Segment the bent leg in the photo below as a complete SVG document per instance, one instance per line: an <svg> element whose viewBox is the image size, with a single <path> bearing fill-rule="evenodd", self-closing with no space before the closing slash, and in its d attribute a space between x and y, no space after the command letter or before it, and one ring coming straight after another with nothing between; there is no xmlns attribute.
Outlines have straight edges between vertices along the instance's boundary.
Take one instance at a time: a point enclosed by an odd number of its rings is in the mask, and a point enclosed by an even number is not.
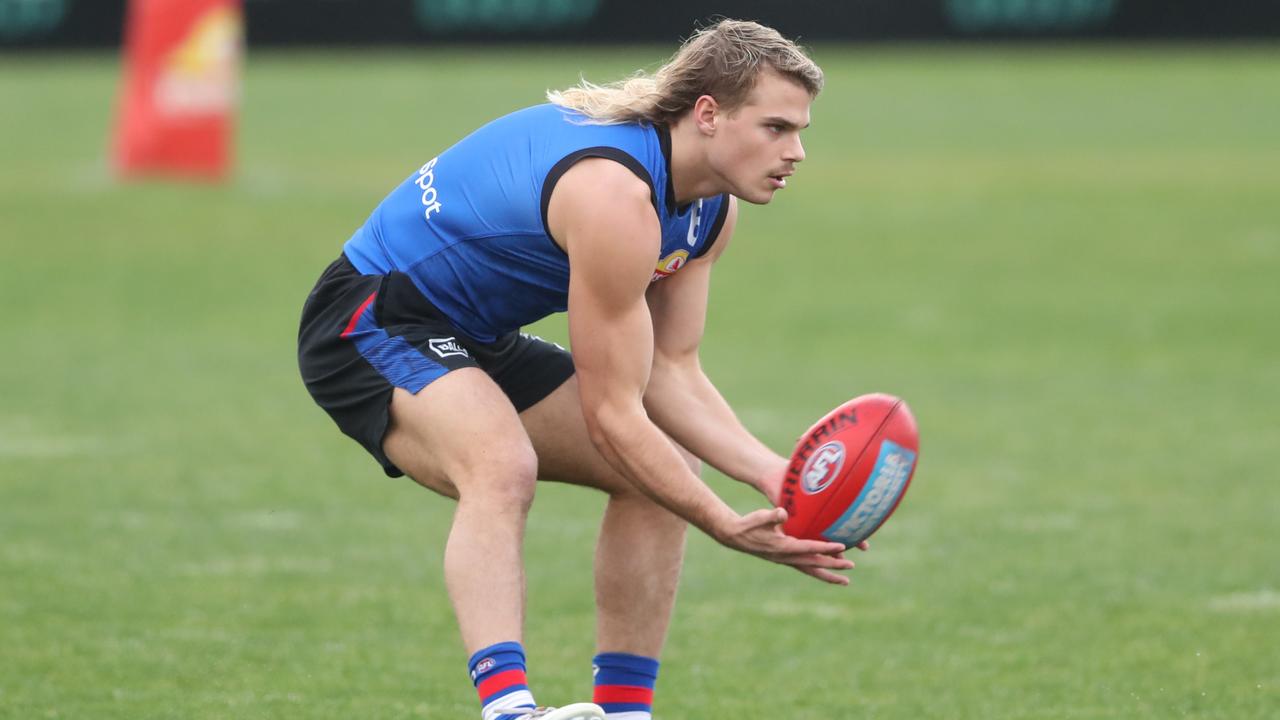
<svg viewBox="0 0 1280 720"><path fill-rule="evenodd" d="M590 441L581 407L576 376L519 416L537 453L541 478L598 488L609 494L595 558L598 651L627 653L653 658L659 658L672 614L683 557L686 522L652 501L611 467ZM699 470L699 461L682 448L678 448L695 473Z"/></svg>
<svg viewBox="0 0 1280 720"><path fill-rule="evenodd" d="M513 405L481 369L465 368L448 373L414 395L397 387L390 406L391 421L383 443L384 451L393 463L422 485L459 500L446 547L444 568L446 583L468 655L499 642L521 640L525 605L522 548L526 517L533 498L538 460Z"/></svg>

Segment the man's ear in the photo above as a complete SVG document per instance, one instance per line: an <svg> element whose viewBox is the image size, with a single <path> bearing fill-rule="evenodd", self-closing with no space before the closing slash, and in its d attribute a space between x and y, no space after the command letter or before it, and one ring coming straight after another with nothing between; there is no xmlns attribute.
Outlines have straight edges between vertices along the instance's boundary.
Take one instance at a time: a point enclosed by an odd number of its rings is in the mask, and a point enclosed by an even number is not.
<svg viewBox="0 0 1280 720"><path fill-rule="evenodd" d="M692 110L692 117L699 132L705 135L713 135L716 131L721 114L719 105L715 98L704 94L696 100Z"/></svg>

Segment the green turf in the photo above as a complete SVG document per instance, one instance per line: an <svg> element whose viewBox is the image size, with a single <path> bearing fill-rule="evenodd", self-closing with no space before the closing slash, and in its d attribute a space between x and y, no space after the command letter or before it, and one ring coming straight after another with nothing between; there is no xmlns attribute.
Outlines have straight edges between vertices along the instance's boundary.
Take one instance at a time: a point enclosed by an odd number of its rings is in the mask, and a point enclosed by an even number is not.
<svg viewBox="0 0 1280 720"><path fill-rule="evenodd" d="M816 50L829 86L814 108L806 163L772 207L744 209L739 235L716 275L704 364L748 424L779 450L838 400L876 389L906 396L923 428L922 462L909 496L843 591L694 538L659 690L658 719L1280 718L1280 162L1280 55L1272 48ZM401 481L390 481L310 403L292 360L298 309L314 278L389 187L476 124L586 74L602 81L658 59L667 50L253 54L248 63L236 182L223 187L112 183L104 161L118 70L114 56L0 58L0 280L4 357L0 365L0 718L473 718L477 710L441 581L440 557L451 505ZM546 486L533 511L528 548L532 620L527 637L535 691L548 703L587 697L592 644L589 560L601 499L571 488ZM708 479L744 511L759 504L748 492L709 472ZM562 317L538 329L563 339Z"/></svg>

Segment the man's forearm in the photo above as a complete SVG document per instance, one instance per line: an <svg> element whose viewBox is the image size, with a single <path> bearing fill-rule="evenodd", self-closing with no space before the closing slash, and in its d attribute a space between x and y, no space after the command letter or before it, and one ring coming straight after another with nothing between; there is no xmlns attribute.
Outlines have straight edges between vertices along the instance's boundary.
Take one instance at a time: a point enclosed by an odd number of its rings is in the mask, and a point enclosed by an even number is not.
<svg viewBox="0 0 1280 720"><path fill-rule="evenodd" d="M699 367L655 367L645 394L645 404L649 415L658 426L685 448L726 475L763 491L770 478L785 466L785 460L761 442L744 427L728 404Z"/></svg>
<svg viewBox="0 0 1280 720"><path fill-rule="evenodd" d="M588 412L587 421L592 440L610 464L645 494L675 514L717 539L729 522L737 517L737 513L720 499L703 481L691 472L674 446L637 403L632 407L603 408Z"/></svg>

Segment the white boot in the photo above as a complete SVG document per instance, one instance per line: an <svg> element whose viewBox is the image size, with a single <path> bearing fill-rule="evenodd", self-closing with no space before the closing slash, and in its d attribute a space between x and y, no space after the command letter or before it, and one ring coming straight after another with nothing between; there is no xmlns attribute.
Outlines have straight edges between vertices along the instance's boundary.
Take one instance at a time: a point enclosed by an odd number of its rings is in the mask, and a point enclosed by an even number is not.
<svg viewBox="0 0 1280 720"><path fill-rule="evenodd" d="M552 708L546 707L534 709L521 716L518 720L605 720L605 713L601 707L592 703L577 703L559 708Z"/></svg>

